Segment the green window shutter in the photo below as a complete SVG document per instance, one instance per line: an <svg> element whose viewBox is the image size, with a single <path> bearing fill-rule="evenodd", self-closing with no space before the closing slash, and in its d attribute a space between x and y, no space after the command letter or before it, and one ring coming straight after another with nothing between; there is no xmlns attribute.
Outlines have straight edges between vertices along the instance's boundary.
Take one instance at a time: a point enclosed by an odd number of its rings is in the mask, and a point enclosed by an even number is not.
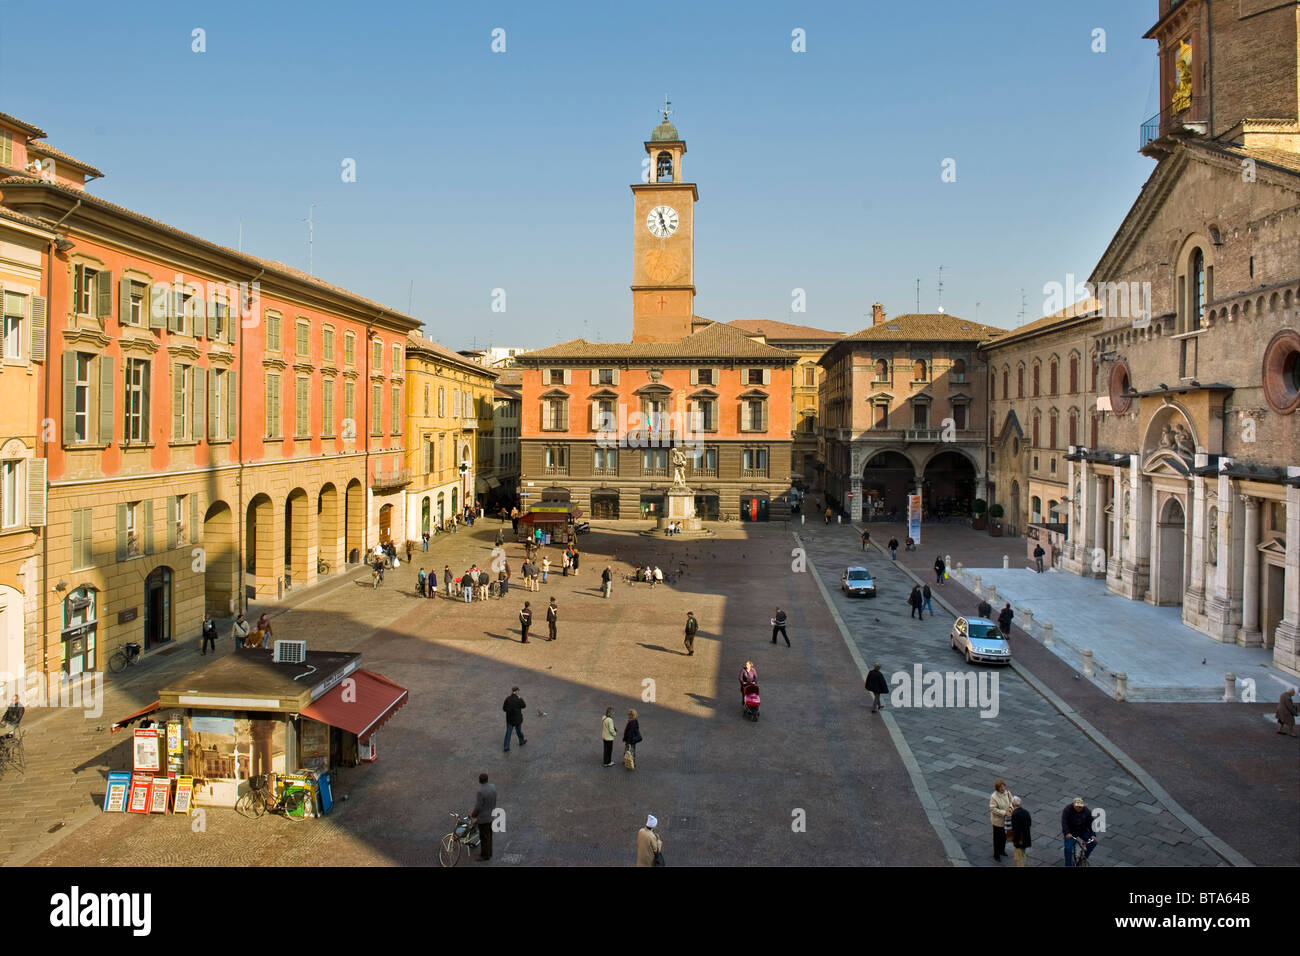
<svg viewBox="0 0 1300 956"><path fill-rule="evenodd" d="M235 438L237 424L238 394L236 384L236 372L232 370L225 373L226 383L226 438L231 440Z"/></svg>
<svg viewBox="0 0 1300 956"><path fill-rule="evenodd" d="M168 496L166 500L167 508L167 550L171 550L177 547L176 523L179 515L179 506L175 496Z"/></svg>
<svg viewBox="0 0 1300 956"><path fill-rule="evenodd" d="M101 271L96 273L94 279L95 311L96 317L102 320L111 317L112 311L112 273L108 271Z"/></svg>
<svg viewBox="0 0 1300 956"><path fill-rule="evenodd" d="M113 441L114 411L115 362L113 357L105 355L99 358L99 420L98 443L109 444Z"/></svg>
<svg viewBox="0 0 1300 956"><path fill-rule="evenodd" d="M181 441L186 437L183 433L183 386L185 367L178 363L172 363L171 368L172 400L172 441Z"/></svg>
<svg viewBox="0 0 1300 956"><path fill-rule="evenodd" d="M132 281L124 277L119 282L119 308L118 319L120 324L125 325L129 323L130 317L130 302L132 286Z"/></svg>
<svg viewBox="0 0 1300 956"><path fill-rule="evenodd" d="M141 504L143 526L143 554L152 554L154 550L153 525L153 499L146 499Z"/></svg>
<svg viewBox="0 0 1300 956"><path fill-rule="evenodd" d="M195 286L195 294L191 301L192 305L192 326L190 333L194 338L199 339L203 338L205 334L207 309L203 297L201 287Z"/></svg>
<svg viewBox="0 0 1300 956"><path fill-rule="evenodd" d="M771 369L764 368L762 373L763 383L765 385L770 385Z"/></svg>
<svg viewBox="0 0 1300 956"><path fill-rule="evenodd" d="M72 570L78 570L87 567L89 563L86 559L86 543L85 538L86 532L85 509L76 509L71 512L72 524Z"/></svg>
<svg viewBox="0 0 1300 956"><path fill-rule="evenodd" d="M34 528L45 527L47 520L46 476L47 472L47 460L43 458L28 459L27 525Z"/></svg>
<svg viewBox="0 0 1300 956"><path fill-rule="evenodd" d="M762 431L766 432L768 429L768 404L766 401L762 403L762 408L761 421Z"/></svg>
<svg viewBox="0 0 1300 956"><path fill-rule="evenodd" d="M689 384L693 386L698 385L698 369L692 368L690 371L690 377Z"/></svg>
<svg viewBox="0 0 1300 956"><path fill-rule="evenodd" d="M267 373L264 386L265 426L265 433L269 438L274 434L272 426L274 413L273 406L273 374Z"/></svg>
<svg viewBox="0 0 1300 956"><path fill-rule="evenodd" d="M212 340L218 340L217 317L218 300L214 297L207 302L207 337Z"/></svg>
<svg viewBox="0 0 1300 956"><path fill-rule="evenodd" d="M590 385L594 386L598 385L598 370L593 368L590 372Z"/></svg>
<svg viewBox="0 0 1300 956"><path fill-rule="evenodd" d="M189 532L189 542L192 544L198 544L200 537L199 514L199 495L195 492L188 496L190 507Z"/></svg>
<svg viewBox="0 0 1300 956"><path fill-rule="evenodd" d="M169 319L171 307L171 292L169 287L161 283L156 283L149 289L149 317L148 324L150 329L159 330L169 328Z"/></svg>
<svg viewBox="0 0 1300 956"><path fill-rule="evenodd" d="M208 395L207 422L207 437L210 442L216 439L220 433L220 421L219 416L221 412L217 399L217 384L218 374L215 369L208 369L207 374L207 391Z"/></svg>
<svg viewBox="0 0 1300 956"><path fill-rule="evenodd" d="M192 402L191 417L191 436L194 441L201 441L205 438L204 431L206 408L206 379L203 368L194 365L191 375Z"/></svg>
<svg viewBox="0 0 1300 956"><path fill-rule="evenodd" d="M117 507L116 551L117 561L126 560L128 554L126 525L127 519L127 503L119 503Z"/></svg>
<svg viewBox="0 0 1300 956"><path fill-rule="evenodd" d="M47 299L42 296L31 296L29 302L29 355L32 362L45 362L47 357Z"/></svg>
<svg viewBox="0 0 1300 956"><path fill-rule="evenodd" d="M616 367L613 371L613 379L612 384L616 386L619 385L620 379L620 371Z"/></svg>
<svg viewBox="0 0 1300 956"><path fill-rule="evenodd" d="M77 353L73 351L67 351L62 354L63 372L63 415L62 426L65 446L74 444L76 440L75 424L76 402L76 383Z"/></svg>

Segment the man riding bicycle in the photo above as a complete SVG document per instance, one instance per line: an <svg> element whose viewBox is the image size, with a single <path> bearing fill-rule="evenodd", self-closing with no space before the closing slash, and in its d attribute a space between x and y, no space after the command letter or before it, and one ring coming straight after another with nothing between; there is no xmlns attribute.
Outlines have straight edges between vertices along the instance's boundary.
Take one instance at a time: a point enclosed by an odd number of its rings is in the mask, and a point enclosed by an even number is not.
<svg viewBox="0 0 1300 956"><path fill-rule="evenodd" d="M1096 848L1096 839L1092 829L1092 813L1081 797L1076 797L1062 812L1061 821L1064 844L1065 867L1074 867L1075 841L1081 841L1083 846L1083 859L1087 859Z"/></svg>

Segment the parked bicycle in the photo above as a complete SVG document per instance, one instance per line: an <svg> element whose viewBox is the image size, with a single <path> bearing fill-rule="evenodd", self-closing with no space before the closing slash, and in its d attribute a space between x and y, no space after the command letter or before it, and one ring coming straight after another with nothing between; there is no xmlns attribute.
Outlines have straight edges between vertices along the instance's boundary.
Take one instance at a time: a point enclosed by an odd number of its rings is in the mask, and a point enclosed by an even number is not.
<svg viewBox="0 0 1300 956"><path fill-rule="evenodd" d="M128 666L134 666L139 663L141 656L141 644L129 641L111 655L108 660L109 670L113 673L119 673Z"/></svg>
<svg viewBox="0 0 1300 956"><path fill-rule="evenodd" d="M8 769L15 769L20 773L25 773L25 753L23 743L23 734L16 730L0 739L0 776Z"/></svg>
<svg viewBox="0 0 1300 956"><path fill-rule="evenodd" d="M317 575L325 575L330 573L331 565L325 559L318 557L317 566Z"/></svg>
<svg viewBox="0 0 1300 956"><path fill-rule="evenodd" d="M472 823L469 815L453 812L449 814L456 822L453 831L445 835L439 843L438 856L441 867L452 867L458 865L462 858L469 855L471 851L479 847L480 841L477 824Z"/></svg>
<svg viewBox="0 0 1300 956"><path fill-rule="evenodd" d="M723 522L730 522L736 520L736 514L728 512L721 513L720 520Z"/></svg>
<svg viewBox="0 0 1300 956"><path fill-rule="evenodd" d="M249 779L249 790L237 800L235 810L249 819L257 819L269 812L284 816L293 821L299 822L315 814L310 791L303 787L292 787L282 788L279 796L275 796L273 775L258 775Z"/></svg>

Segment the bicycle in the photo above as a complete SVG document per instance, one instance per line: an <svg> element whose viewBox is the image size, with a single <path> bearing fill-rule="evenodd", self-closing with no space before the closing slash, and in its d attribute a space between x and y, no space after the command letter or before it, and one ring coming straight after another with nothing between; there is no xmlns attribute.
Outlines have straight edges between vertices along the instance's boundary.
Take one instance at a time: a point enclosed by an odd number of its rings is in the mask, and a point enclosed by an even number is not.
<svg viewBox="0 0 1300 956"><path fill-rule="evenodd" d="M439 843L438 856L441 867L452 867L458 865L462 857L467 856L481 844L477 825L471 822L469 815L452 812L448 814L456 821L453 831L445 835Z"/></svg>
<svg viewBox="0 0 1300 956"><path fill-rule="evenodd" d="M141 646L137 643L129 642L109 656L108 663L109 670L113 673L119 673L128 666L135 666L140 662L141 654Z"/></svg>
<svg viewBox="0 0 1300 956"><path fill-rule="evenodd" d="M1095 848L1096 842L1095 836L1090 836L1086 838L1072 837L1072 858L1074 867L1089 867L1088 856L1092 850L1089 848Z"/></svg>
<svg viewBox="0 0 1300 956"><path fill-rule="evenodd" d="M16 730L0 739L0 776L10 767L21 773L25 773L26 766L23 742L23 734Z"/></svg>
<svg viewBox="0 0 1300 956"><path fill-rule="evenodd" d="M274 795L273 775L259 775L248 779L250 789L238 799L235 808L241 815L251 819L257 819L269 812L282 815L293 821L298 822L315 815L310 792L306 787L289 787L284 789L278 799Z"/></svg>
<svg viewBox="0 0 1300 956"><path fill-rule="evenodd" d="M317 566L317 575L325 575L331 572L331 565L325 559L318 557Z"/></svg>
<svg viewBox="0 0 1300 956"><path fill-rule="evenodd" d="M721 515L719 520L723 522L730 522L736 520L736 516L732 513L728 512L721 513Z"/></svg>

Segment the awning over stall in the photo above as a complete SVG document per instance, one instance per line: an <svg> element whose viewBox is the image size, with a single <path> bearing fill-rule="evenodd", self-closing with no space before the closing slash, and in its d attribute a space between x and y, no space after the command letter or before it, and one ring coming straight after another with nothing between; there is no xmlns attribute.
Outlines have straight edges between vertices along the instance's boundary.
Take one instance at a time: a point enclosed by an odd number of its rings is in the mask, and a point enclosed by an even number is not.
<svg viewBox="0 0 1300 956"><path fill-rule="evenodd" d="M408 701L408 691L381 675L360 667L347 678L302 710L301 715L356 734L360 742L365 742Z"/></svg>
<svg viewBox="0 0 1300 956"><path fill-rule="evenodd" d="M133 723L161 709L161 705L160 701L156 700L144 708L125 717L111 725L110 729L110 733L114 733L127 727Z"/></svg>

